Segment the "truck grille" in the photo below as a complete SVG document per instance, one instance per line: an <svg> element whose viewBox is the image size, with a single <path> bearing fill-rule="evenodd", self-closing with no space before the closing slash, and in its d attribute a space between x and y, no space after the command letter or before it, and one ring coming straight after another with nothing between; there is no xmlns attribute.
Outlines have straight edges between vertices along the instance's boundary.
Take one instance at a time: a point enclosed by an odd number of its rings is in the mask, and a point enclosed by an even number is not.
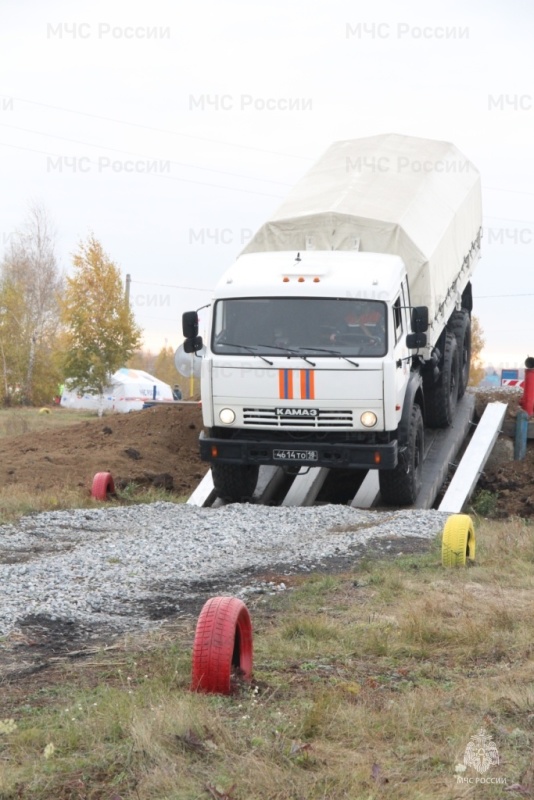
<svg viewBox="0 0 534 800"><path fill-rule="evenodd" d="M338 427L345 428L353 426L353 415L351 410L323 409L319 409L317 416L313 417L278 417L274 408L243 408L243 425L257 425L277 427L280 428L285 427L313 429Z"/></svg>

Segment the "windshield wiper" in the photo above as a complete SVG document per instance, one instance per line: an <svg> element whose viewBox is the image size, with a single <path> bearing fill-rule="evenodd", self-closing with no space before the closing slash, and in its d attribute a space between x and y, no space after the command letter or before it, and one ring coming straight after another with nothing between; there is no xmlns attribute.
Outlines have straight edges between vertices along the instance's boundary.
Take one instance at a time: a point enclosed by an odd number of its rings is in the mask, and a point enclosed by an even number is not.
<svg viewBox="0 0 534 800"><path fill-rule="evenodd" d="M316 367L316 364L303 355L297 351L287 347L283 346L275 345L259 344L258 347L266 347L270 349L274 349L281 350L290 354L291 355L301 358L312 366Z"/></svg>
<svg viewBox="0 0 534 800"><path fill-rule="evenodd" d="M328 353L328 354L336 356L345 360L356 367L360 367L359 363L353 361L339 352L335 350L322 348L311 347L307 348L314 351Z"/></svg>
<svg viewBox="0 0 534 800"><path fill-rule="evenodd" d="M219 346L226 346L233 347L242 348L252 353L255 357L259 357L265 362L272 366L274 362L271 361L256 352L256 348L246 345L227 342L219 342Z"/></svg>

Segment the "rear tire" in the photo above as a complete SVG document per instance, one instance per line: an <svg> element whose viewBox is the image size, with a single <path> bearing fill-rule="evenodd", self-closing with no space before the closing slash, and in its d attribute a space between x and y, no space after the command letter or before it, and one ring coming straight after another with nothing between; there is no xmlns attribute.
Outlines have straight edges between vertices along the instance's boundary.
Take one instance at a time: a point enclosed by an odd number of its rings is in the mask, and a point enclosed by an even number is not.
<svg viewBox="0 0 534 800"><path fill-rule="evenodd" d="M464 395L469 381L471 355L471 322L469 314L465 309L453 312L449 324L449 328L454 335L458 344L459 359L458 400Z"/></svg>
<svg viewBox="0 0 534 800"><path fill-rule="evenodd" d="M217 494L220 498L228 502L244 502L251 499L257 484L259 470L259 466L255 465L241 465L221 463L212 463L211 468L214 487Z"/></svg>
<svg viewBox="0 0 534 800"><path fill-rule="evenodd" d="M379 470L379 483L382 502L388 505L412 505L416 500L421 487L424 452L424 431L422 414L419 405L414 405L412 409L409 429L407 447L399 454L399 462L396 468L392 470Z"/></svg>
<svg viewBox="0 0 534 800"><path fill-rule="evenodd" d="M432 428L444 428L452 424L455 415L458 398L459 378L459 355L456 336L448 330L445 335L445 342L441 375L437 382L427 393L427 402L425 406L427 425Z"/></svg>

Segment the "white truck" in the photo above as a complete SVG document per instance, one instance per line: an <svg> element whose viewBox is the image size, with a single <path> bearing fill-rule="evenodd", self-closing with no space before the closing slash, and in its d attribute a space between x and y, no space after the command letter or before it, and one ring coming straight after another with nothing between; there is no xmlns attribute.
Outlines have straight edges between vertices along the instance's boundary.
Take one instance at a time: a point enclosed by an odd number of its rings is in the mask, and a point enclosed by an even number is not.
<svg viewBox="0 0 534 800"><path fill-rule="evenodd" d="M378 470L382 503L397 505L414 503L421 485L425 427L446 427L452 423L458 398L466 391L470 364L472 295L471 278L479 257L481 233L481 197L479 172L451 143L391 134L334 143L293 189L278 211L262 226L214 289L204 347L196 310L183 315L184 350L196 354L202 347L201 392L204 431L200 435L201 459L210 462L216 494L230 502L251 499L261 465L277 465L294 472L304 467Z"/></svg>

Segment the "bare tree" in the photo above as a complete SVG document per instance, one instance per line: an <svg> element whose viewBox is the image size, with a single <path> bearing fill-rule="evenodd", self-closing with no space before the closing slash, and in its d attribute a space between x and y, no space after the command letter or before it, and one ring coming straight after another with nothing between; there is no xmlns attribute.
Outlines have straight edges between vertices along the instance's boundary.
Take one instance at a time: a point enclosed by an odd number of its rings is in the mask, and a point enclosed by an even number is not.
<svg viewBox="0 0 534 800"><path fill-rule="evenodd" d="M38 358L49 357L52 344L60 326L59 302L65 281L58 267L55 251L55 232L43 206L34 202L30 207L27 218L21 229L15 232L1 266L0 283L0 344L2 344L4 372L9 362L11 374L9 383L19 383L25 402L31 403L34 392L34 377ZM8 384L7 377L4 373L4 385Z"/></svg>

